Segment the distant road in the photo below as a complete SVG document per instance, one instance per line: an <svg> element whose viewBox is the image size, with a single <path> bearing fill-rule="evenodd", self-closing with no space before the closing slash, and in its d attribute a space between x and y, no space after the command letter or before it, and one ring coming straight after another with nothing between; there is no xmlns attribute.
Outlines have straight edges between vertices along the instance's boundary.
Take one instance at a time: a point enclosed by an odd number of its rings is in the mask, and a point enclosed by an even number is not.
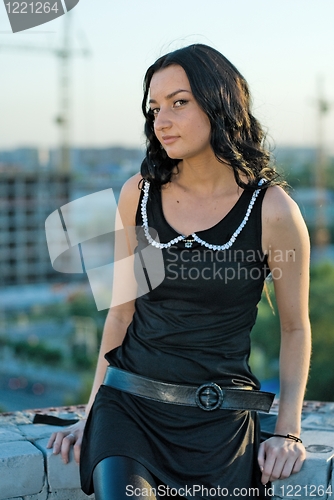
<svg viewBox="0 0 334 500"><path fill-rule="evenodd" d="M82 384L81 376L79 374L70 372L55 368L51 368L45 365L38 366L31 363L21 362L17 359L9 358L0 360L0 411L15 411L27 409L34 409L73 404L77 402L77 396L80 391Z"/></svg>
<svg viewBox="0 0 334 500"><path fill-rule="evenodd" d="M64 391L54 389L51 391L47 391L39 396L21 389L16 391L2 388L0 391L0 409L7 412L24 410L64 406Z"/></svg>

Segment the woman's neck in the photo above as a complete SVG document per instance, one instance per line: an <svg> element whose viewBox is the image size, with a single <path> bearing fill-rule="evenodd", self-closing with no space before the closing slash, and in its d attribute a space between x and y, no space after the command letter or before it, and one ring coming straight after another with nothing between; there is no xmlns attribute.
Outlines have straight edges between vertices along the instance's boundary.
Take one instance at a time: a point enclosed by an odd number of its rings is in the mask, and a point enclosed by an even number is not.
<svg viewBox="0 0 334 500"><path fill-rule="evenodd" d="M178 165L177 171L176 171L171 180L173 184L185 190L195 192L209 196L217 192L231 193L231 191L235 192L238 187L235 180L233 170L227 163L221 163L215 157L214 160L205 162L203 161L191 162L183 159Z"/></svg>

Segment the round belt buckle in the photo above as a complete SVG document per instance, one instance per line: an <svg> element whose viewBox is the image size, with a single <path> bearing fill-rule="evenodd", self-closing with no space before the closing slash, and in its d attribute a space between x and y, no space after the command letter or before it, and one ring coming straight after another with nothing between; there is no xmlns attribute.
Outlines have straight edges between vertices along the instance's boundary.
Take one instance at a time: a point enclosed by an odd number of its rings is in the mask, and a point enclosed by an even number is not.
<svg viewBox="0 0 334 500"><path fill-rule="evenodd" d="M212 411L216 409L220 408L223 400L223 392L219 385L215 383L205 383L200 386L196 391L195 400L198 407L206 411Z"/></svg>

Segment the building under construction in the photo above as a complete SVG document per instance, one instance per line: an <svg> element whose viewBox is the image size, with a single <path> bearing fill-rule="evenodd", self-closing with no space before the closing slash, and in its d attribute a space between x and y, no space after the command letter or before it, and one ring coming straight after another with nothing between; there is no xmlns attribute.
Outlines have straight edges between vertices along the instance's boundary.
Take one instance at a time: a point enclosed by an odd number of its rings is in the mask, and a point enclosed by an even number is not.
<svg viewBox="0 0 334 500"><path fill-rule="evenodd" d="M71 282L84 280L85 274L70 274L56 272L52 267L46 241L45 228L45 220L54 211L73 200L93 193L111 187L117 200L122 185L126 179L138 171L142 156L142 150L113 147L107 148L71 148L71 174L58 168L60 151L56 149L47 152L48 161L41 162L39 152L36 148L21 148L10 151L0 151L0 287L33 283Z"/></svg>
<svg viewBox="0 0 334 500"><path fill-rule="evenodd" d="M34 283L42 283L59 281L59 274L52 269L46 241L44 226L47 216L52 212L69 201L70 189L70 175L65 173L37 171L33 172L15 171L0 171L0 286ZM62 278L63 282L72 276L64 274Z"/></svg>

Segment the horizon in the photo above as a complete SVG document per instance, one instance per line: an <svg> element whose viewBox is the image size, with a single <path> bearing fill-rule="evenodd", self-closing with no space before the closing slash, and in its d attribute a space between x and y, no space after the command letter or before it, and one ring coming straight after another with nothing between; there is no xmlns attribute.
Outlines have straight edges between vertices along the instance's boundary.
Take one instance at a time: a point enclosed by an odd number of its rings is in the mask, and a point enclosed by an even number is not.
<svg viewBox="0 0 334 500"><path fill-rule="evenodd" d="M75 149L114 149L137 150L141 150L145 151L145 145L137 145L114 143L107 144L70 144L70 150ZM19 150L25 150L23 149L31 150L44 151L42 150L56 151L60 149L61 145L39 146L36 144L18 144L12 146L4 147L0 145L0 152ZM274 151L277 149L308 150L313 151L317 151L317 145L307 144L286 144L283 143L279 144L270 145L271 147L270 152ZM333 156L334 152L327 151L328 156Z"/></svg>

